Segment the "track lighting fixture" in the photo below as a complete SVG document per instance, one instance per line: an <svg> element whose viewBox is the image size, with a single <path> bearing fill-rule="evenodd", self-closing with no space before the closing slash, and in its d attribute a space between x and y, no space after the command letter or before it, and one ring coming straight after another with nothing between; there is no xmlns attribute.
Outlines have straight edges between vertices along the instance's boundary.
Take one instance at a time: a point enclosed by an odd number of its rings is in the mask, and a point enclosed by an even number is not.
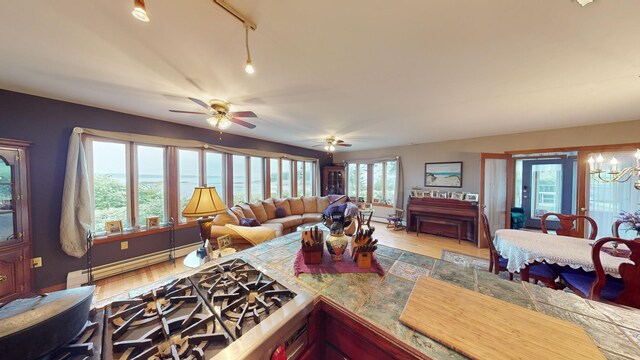
<svg viewBox="0 0 640 360"><path fill-rule="evenodd" d="M251 27L246 24L244 25L245 29L245 43L247 54L247 58L245 68L245 72L248 74L252 74L256 71L255 70L252 64L250 53L248 37L248 32L250 28Z"/></svg>
<svg viewBox="0 0 640 360"><path fill-rule="evenodd" d="M134 8L132 12L132 15L137 19L144 22L148 22L151 20L150 19L147 14L145 5L144 0L134 0Z"/></svg>

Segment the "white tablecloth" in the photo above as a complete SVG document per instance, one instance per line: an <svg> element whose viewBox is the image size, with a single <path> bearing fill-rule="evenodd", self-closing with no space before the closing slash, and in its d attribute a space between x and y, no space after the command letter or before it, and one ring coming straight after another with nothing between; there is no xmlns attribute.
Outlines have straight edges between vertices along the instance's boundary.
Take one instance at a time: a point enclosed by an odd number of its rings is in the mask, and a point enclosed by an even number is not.
<svg viewBox="0 0 640 360"><path fill-rule="evenodd" d="M581 268L587 271L595 271L592 259L592 240L526 231L506 229L496 231L494 238L495 247L501 256L508 259L507 269L511 272L518 272L535 261L568 266L575 269ZM601 252L600 256L605 272L615 277L620 277L618 269L621 263L631 262L628 258L617 257Z"/></svg>

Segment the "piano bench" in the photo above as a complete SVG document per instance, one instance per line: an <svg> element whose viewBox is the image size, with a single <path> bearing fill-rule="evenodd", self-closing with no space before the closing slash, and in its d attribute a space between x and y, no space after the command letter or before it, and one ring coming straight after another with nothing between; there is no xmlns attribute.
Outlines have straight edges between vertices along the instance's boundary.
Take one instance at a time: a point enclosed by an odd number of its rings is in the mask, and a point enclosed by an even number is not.
<svg viewBox="0 0 640 360"><path fill-rule="evenodd" d="M451 226L455 226L457 230L457 235L458 243L461 244L462 230L464 223L463 221L453 219L435 218L420 216L416 217L416 234L418 237L420 232L422 223L429 223L434 224Z"/></svg>

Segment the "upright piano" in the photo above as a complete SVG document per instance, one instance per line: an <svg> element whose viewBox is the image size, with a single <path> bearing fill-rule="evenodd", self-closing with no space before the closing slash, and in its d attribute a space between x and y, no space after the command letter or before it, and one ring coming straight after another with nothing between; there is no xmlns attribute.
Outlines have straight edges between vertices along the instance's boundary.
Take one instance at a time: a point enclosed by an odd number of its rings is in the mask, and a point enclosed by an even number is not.
<svg viewBox="0 0 640 360"><path fill-rule="evenodd" d="M453 220L462 223L462 239L478 244L478 203L455 199L437 198L422 198L409 196L407 208L407 232L412 231L416 231L417 217L424 217L435 219ZM421 227L420 232L427 233L456 238L458 237L457 228L443 223L433 222L421 222Z"/></svg>

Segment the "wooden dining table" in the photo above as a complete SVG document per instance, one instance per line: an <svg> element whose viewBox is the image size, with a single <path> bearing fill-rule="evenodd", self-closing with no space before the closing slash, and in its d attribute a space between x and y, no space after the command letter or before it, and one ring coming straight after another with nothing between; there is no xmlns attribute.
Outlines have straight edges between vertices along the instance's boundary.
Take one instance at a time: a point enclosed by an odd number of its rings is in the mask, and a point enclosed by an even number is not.
<svg viewBox="0 0 640 360"><path fill-rule="evenodd" d="M529 266L535 263L557 264L563 266L568 266L575 269L581 268L586 271L595 271L592 255L592 244L596 241L592 240L529 231L506 229L500 229L495 232L494 243L496 249L502 257L508 259L507 270L513 273L519 273L522 281L529 281ZM605 273L619 278L619 265L632 262L625 256L613 256L603 251L600 256ZM626 246L621 245L620 250L625 250Z"/></svg>

